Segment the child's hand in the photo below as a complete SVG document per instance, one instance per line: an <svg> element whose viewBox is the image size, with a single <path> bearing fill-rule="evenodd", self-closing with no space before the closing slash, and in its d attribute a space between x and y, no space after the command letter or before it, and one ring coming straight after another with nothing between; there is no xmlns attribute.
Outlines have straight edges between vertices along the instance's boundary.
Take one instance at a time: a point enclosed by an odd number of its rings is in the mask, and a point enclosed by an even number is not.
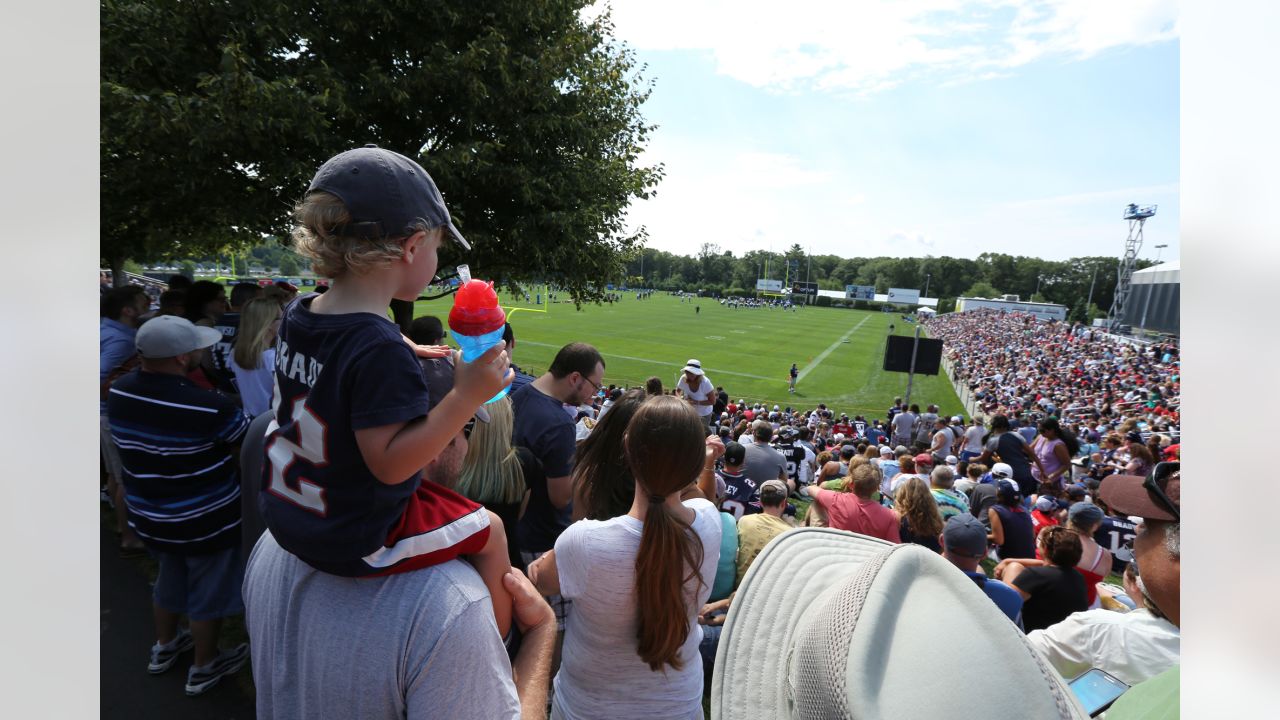
<svg viewBox="0 0 1280 720"><path fill-rule="evenodd" d="M510 361L503 345L499 344L469 363L463 361L460 353L455 353L455 371L453 391L478 407L510 384L514 377L514 372L510 370Z"/></svg>
<svg viewBox="0 0 1280 720"><path fill-rule="evenodd" d="M401 335L414 352L417 357L430 359L435 358L449 357L453 351L449 346L441 345L420 345L413 342L409 337Z"/></svg>

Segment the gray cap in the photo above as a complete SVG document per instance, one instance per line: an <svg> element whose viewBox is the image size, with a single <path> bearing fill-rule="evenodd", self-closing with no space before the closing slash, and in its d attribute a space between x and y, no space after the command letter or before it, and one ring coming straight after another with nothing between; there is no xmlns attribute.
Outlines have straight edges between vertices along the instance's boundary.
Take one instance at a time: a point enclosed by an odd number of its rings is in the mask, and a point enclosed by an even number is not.
<svg viewBox="0 0 1280 720"><path fill-rule="evenodd" d="M185 318L171 315L161 315L145 322L137 332L135 339L136 350L145 358L152 359L170 358L212 346L223 339L222 333L217 329L195 325Z"/></svg>
<svg viewBox="0 0 1280 720"><path fill-rule="evenodd" d="M439 190L430 176L418 163L403 155L370 145L344 152L328 160L317 172L307 192L320 191L331 193L341 200L353 220L335 231L338 235L368 239L396 238L409 233L415 224L422 222L429 228L446 227L454 239L466 250L472 249L453 223Z"/></svg>
<svg viewBox="0 0 1280 720"><path fill-rule="evenodd" d="M452 356L443 358L419 358L428 388L428 413L454 388L454 364ZM476 419L486 423L490 422L490 417L484 405L480 405L476 410L474 415Z"/></svg>
<svg viewBox="0 0 1280 720"><path fill-rule="evenodd" d="M1072 505L1068 511L1068 520L1073 526L1086 528L1095 525L1104 519L1104 514L1100 507L1090 502L1077 502Z"/></svg>
<svg viewBox="0 0 1280 720"><path fill-rule="evenodd" d="M988 546L987 529L978 519L967 513L960 513L948 519L943 530L943 534L946 550L961 555L980 558L986 555Z"/></svg>

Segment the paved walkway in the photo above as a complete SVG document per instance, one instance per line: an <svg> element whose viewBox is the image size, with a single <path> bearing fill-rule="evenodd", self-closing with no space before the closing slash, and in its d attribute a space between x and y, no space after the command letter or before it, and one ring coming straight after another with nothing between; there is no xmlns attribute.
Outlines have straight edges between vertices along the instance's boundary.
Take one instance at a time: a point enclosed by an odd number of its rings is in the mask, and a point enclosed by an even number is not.
<svg viewBox="0 0 1280 720"><path fill-rule="evenodd" d="M256 717L249 664L237 676L223 679L216 687L198 697L186 697L184 690L186 671L191 662L191 652L185 653L166 674L152 676L145 670L154 636L149 579L142 561L119 558L117 551L118 537L104 526L100 538L100 594L101 616L100 656L100 717L104 719L145 720L152 718L159 720L248 720Z"/></svg>

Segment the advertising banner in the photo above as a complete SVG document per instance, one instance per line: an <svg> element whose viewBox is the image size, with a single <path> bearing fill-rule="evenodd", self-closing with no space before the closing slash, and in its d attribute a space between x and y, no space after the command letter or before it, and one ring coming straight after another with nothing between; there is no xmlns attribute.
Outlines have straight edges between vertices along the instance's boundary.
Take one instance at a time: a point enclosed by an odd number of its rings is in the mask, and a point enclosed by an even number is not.
<svg viewBox="0 0 1280 720"><path fill-rule="evenodd" d="M875 298L875 286L846 285L846 298L852 300L862 300L873 301Z"/></svg>
<svg viewBox="0 0 1280 720"><path fill-rule="evenodd" d="M758 279L756 283L756 291L781 293L783 284L783 280L778 280Z"/></svg>
<svg viewBox="0 0 1280 720"><path fill-rule="evenodd" d="M918 304L920 294L918 289L894 288L889 288L887 295L887 302L901 304Z"/></svg>
<svg viewBox="0 0 1280 720"><path fill-rule="evenodd" d="M815 296L818 294L818 284L815 282L797 282L793 284L792 290L793 294L801 294Z"/></svg>

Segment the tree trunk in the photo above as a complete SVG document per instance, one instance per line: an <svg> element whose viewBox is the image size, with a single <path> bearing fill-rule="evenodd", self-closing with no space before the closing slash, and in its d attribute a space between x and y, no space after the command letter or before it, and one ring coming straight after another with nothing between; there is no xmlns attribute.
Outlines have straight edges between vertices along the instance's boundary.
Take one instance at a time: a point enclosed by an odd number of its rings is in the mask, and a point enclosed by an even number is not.
<svg viewBox="0 0 1280 720"><path fill-rule="evenodd" d="M118 252L109 257L110 268L112 275L112 285L117 288L122 287L128 284L124 269L125 258L123 254Z"/></svg>

